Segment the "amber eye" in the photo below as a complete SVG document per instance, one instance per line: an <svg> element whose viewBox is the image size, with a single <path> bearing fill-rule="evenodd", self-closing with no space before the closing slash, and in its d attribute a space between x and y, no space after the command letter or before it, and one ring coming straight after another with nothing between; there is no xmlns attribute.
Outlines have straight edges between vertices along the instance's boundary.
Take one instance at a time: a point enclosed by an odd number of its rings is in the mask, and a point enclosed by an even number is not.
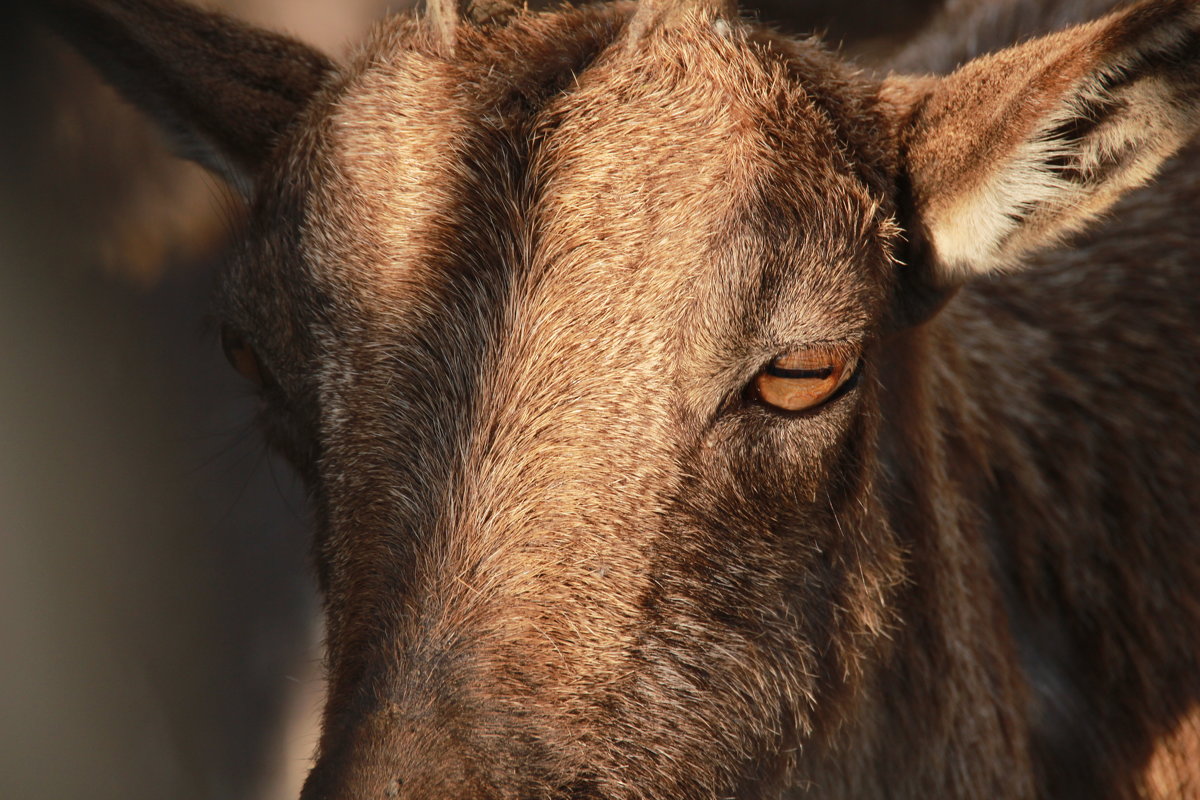
<svg viewBox="0 0 1200 800"><path fill-rule="evenodd" d="M260 388L264 385L264 373L254 349L241 337L227 328L223 328L221 334L221 343L226 357L230 364L244 377Z"/></svg>
<svg viewBox="0 0 1200 800"><path fill-rule="evenodd" d="M816 346L790 352L775 358L754 379L753 388L759 400L780 410L796 412L814 408L834 397L856 376L859 360L855 353L844 347Z"/></svg>

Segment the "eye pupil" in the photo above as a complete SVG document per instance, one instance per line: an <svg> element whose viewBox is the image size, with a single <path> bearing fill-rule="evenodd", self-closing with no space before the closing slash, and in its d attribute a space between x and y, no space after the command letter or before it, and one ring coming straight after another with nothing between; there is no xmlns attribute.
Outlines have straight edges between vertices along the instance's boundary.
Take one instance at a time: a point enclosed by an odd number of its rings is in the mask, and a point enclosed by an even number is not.
<svg viewBox="0 0 1200 800"><path fill-rule="evenodd" d="M821 369L789 369L779 366L774 360L766 369L767 374L775 377L789 379L806 379L825 380L832 376L834 369L832 365Z"/></svg>

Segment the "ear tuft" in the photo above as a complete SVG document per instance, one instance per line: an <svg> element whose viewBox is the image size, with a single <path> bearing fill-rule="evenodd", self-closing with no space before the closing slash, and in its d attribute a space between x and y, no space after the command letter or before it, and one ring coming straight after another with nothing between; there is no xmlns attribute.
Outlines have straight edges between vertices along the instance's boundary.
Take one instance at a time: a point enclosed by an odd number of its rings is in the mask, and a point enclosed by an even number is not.
<svg viewBox="0 0 1200 800"><path fill-rule="evenodd" d="M458 37L459 27L467 22L479 25L503 25L521 10L515 0L426 0L424 20L436 50L446 56L453 56Z"/></svg>
<svg viewBox="0 0 1200 800"><path fill-rule="evenodd" d="M718 34L724 37L730 33L729 22L737 18L737 4L732 0L640 0L627 30L627 42L630 47L634 46L646 33L655 28L676 26L688 19L706 20L714 25Z"/></svg>
<svg viewBox="0 0 1200 800"><path fill-rule="evenodd" d="M916 213L933 250L942 281L953 284L974 273L1010 268L1028 251L1047 246L1079 229L1111 206L1122 194L1143 183L1200 128L1200 7L1192 0L1145 3L1088 25L1039 39L971 62L927 90L903 136Z"/></svg>
<svg viewBox="0 0 1200 800"><path fill-rule="evenodd" d="M457 29L461 19L460 0L426 0L425 21L440 51L448 55L453 53L457 35Z"/></svg>

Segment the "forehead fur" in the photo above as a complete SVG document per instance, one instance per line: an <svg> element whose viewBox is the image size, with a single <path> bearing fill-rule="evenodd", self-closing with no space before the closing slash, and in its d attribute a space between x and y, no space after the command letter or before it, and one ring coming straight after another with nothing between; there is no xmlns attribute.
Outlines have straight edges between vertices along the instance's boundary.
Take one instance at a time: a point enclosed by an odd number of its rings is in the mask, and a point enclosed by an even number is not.
<svg viewBox="0 0 1200 800"><path fill-rule="evenodd" d="M579 248L620 249L624 260L646 260L646 252L673 246L670 268L684 279L710 265L717 237L729 244L761 239L767 226L797 247L791 268L827 302L834 284L862 286L862 274L840 274L851 258L837 251L855 242L887 239L889 155L863 133L882 128L873 107L873 89L815 44L783 42L750 30L700 22L648 33L633 45L626 41L629 6L617 5L519 16L506 27L464 28L452 59L429 43L424 28L407 16L384 22L350 67L301 152L315 178L302 240L322 280L359 283L369 297L419 294L457 269L493 271L503 263L507 281L561 266ZM738 262L760 258L763 253L726 254ZM611 261L595 252L592 263Z"/></svg>

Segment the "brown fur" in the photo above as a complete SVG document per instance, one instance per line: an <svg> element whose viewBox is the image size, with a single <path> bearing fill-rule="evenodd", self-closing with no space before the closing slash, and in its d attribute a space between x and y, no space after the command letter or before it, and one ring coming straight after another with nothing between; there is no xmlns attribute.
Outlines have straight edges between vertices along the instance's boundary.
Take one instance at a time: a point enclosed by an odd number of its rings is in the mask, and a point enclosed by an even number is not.
<svg viewBox="0 0 1200 800"><path fill-rule="evenodd" d="M223 287L222 311L233 340L248 341L263 368L266 432L307 478L317 516L317 562L327 601L330 688L320 753L305 798L1168 797L1195 793L1200 593L1197 481L1200 442L1196 150L1169 164L1156 190L1131 195L1100 232L1057 255L1027 256L1109 207L1196 131L1197 7L1179 1L1151 3L966 66L949 78L874 77L856 71L812 41L792 42L729 17L719 3L621 4L515 15L496 25L399 16L381 25L350 63L309 72L267 68L298 116L270 121L272 152L256 167L253 224ZM863 352L863 380L813 412L785 415L753 401L744 388L772 357L810 343L834 343ZM954 225L977 218L976 250Z"/></svg>

